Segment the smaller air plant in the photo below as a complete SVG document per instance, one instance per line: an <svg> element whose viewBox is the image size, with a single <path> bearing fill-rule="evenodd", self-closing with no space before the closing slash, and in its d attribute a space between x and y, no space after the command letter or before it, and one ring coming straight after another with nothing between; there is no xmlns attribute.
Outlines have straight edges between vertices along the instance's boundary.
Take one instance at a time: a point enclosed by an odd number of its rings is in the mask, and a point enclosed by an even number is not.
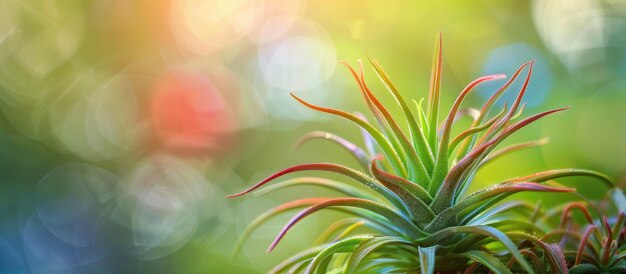
<svg viewBox="0 0 626 274"><path fill-rule="evenodd" d="M581 196L582 201L572 202L549 212L541 219L545 221L559 219L554 217L560 215L560 223L549 233L543 236L542 240L546 242L557 242L564 251L564 257L570 273L626 273L626 241L625 237L626 229L624 225L626 216L626 199L621 189L616 188L609 191L612 203L617 210L614 214L610 214L608 209L602 211L602 206L593 203ZM582 218L578 219L574 218L574 211L582 213Z"/></svg>
<svg viewBox="0 0 626 274"><path fill-rule="evenodd" d="M415 100L415 110L410 107L377 61L370 60L372 67L403 112L407 128L403 130L386 106L380 102L366 83L361 62L358 71L346 64L369 108L377 126L369 122L364 116L311 104L292 94L297 101L314 110L342 117L360 127L365 141L365 149L337 135L325 132L315 132L305 135L299 144L314 139L326 139L341 145L359 161L362 171L332 163L317 163L296 165L275 173L244 191L230 196L235 197L252 192L285 175L302 171L315 171L340 174L360 185L319 177L303 177L287 180L265 188L265 192L285 189L293 186L312 185L334 190L343 197L334 198L318 197L301 199L285 203L257 218L243 234L236 251L252 231L274 216L297 209L302 209L280 231L267 250L272 251L292 228L307 216L326 209L334 209L350 214L347 218L338 220L322 234L316 246L293 256L273 269L271 273L296 272L315 273L423 273L468 271L501 273L547 271L558 273L568 271L559 246L545 244L539 239L545 232L531 222L534 207L520 202L498 203L517 192L573 192L574 189L545 183L564 176L593 176L612 186L611 180L596 172L578 169L564 169L550 170L507 180L470 194L465 193L477 171L486 164L506 154L546 143L542 140L512 145L495 150L507 137L539 119L566 109L562 108L546 111L521 119L522 101L531 77L533 62L524 63L513 75L480 109L460 109L461 103L473 88L484 82L502 79L505 75L492 75L478 78L462 90L440 125L439 109L442 63L442 44L439 35L436 47L427 107ZM492 108L500 96L525 69L526 75L515 101L492 114ZM472 126L452 137L452 128L458 117L471 116ZM537 245L542 249L533 252L517 247L528 242ZM529 263L528 259L547 261L543 264ZM366 228L367 233L357 233L357 228Z"/></svg>

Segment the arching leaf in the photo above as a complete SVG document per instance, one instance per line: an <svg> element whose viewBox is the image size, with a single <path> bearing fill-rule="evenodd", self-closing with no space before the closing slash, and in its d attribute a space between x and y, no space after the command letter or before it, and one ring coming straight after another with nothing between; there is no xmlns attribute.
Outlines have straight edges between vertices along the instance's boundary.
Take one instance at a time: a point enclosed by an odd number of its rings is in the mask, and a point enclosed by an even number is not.
<svg viewBox="0 0 626 274"><path fill-rule="evenodd" d="M326 208L333 207L352 207L361 208L375 213L386 218L395 225L409 237L418 237L425 234L409 220L405 219L405 217L389 208L381 204L368 200L353 198L336 198L325 201L319 203L301 211L290 220L281 230L268 249L269 252L275 248L275 247L289 230L294 225L304 218L313 213Z"/></svg>

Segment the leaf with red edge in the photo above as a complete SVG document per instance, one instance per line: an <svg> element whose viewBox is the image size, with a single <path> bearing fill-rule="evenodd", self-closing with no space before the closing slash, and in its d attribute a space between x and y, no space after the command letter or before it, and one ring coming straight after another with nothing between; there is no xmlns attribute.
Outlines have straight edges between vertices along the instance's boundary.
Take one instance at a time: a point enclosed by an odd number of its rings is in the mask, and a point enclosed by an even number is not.
<svg viewBox="0 0 626 274"><path fill-rule="evenodd" d="M561 222L559 227L562 229L565 229L568 219L569 221L572 217L570 213L575 209L577 209L581 212L582 212L586 220L589 224L593 225L594 223L593 217L592 217L590 212L587 209L585 204L581 202L571 202L573 203L568 203L563 209L561 217Z"/></svg>
<svg viewBox="0 0 626 274"><path fill-rule="evenodd" d="M408 125L411 138L416 149L419 154L423 164L427 170L431 170L434 163L434 156L428 145L426 138L421 129L419 128L418 123L408 105L386 73L380 64L375 60L368 58L372 66L379 77L383 82L403 111L407 120Z"/></svg>
<svg viewBox="0 0 626 274"><path fill-rule="evenodd" d="M377 121L381 127L384 127L384 122L383 118L378 110L373 104L366 92L362 82L359 75L353 67L348 63L344 61L337 62L345 66L349 71L358 85L360 91L370 111Z"/></svg>
<svg viewBox="0 0 626 274"><path fill-rule="evenodd" d="M454 118L454 115L457 111L466 95L476 86L484 82L500 79L505 77L505 75L493 75L481 77L473 81L465 87L463 91L459 94L450 110L443 127L443 131L441 135L440 141L435 160L435 164L431 180L429 184L429 193L433 196L438 189L446 175L448 170L448 148L452 123Z"/></svg>
<svg viewBox="0 0 626 274"><path fill-rule="evenodd" d="M413 193L411 190L421 189L421 187L396 176L383 172L376 167L376 158L372 158L372 163L370 167L371 173L375 175L379 181L386 187L392 191L402 199L409 209L411 218L419 223L428 223L434 218L435 214L430 209L427 203L418 196L426 194L421 192L417 193Z"/></svg>
<svg viewBox="0 0 626 274"><path fill-rule="evenodd" d="M409 181L405 179L383 171L379 168L377 164L377 160L380 160L380 157L374 156L371 161L370 170L371 174L375 177L381 182L389 184L397 185L397 186L407 190L417 198L425 202L425 203L429 203L432 201L432 197L428 193L420 184Z"/></svg>
<svg viewBox="0 0 626 274"><path fill-rule="evenodd" d="M378 109L391 129L395 137L398 141L402 149L401 158L404 158L409 171L408 175L411 180L427 180L429 177L428 173L423 163L412 144L406 136L391 114L387 109L370 90L365 82L364 76L361 73L361 82L367 95L376 108Z"/></svg>
<svg viewBox="0 0 626 274"><path fill-rule="evenodd" d="M311 206L330 199L331 198L307 198L305 199L300 199L285 203L268 211L254 219L243 232L239 238L237 242L233 251L233 256L235 256L239 253L245 242L249 237L253 231L270 219L285 212L295 209Z"/></svg>
<svg viewBox="0 0 626 274"><path fill-rule="evenodd" d="M606 239L604 241L604 246L602 250L603 251L602 256L602 263L607 264L613 252L612 245L613 247L613 234L611 226L609 225L607 216L605 214L602 219L602 224L605 229L605 235Z"/></svg>
<svg viewBox="0 0 626 274"><path fill-rule="evenodd" d="M520 250L520 251L525 257L529 257L535 269L540 269L540 270L544 269L544 265L541 259L540 260L536 253L532 251L527 249ZM507 266L512 267L515 260L515 259L513 256Z"/></svg>
<svg viewBox="0 0 626 274"><path fill-rule="evenodd" d="M428 132L427 139L432 151L436 151L438 141L437 138L437 131L440 91L441 85L442 63L442 36L440 32L437 37L431 72L430 90L429 88L427 119L429 123L428 126Z"/></svg>
<svg viewBox="0 0 626 274"><path fill-rule="evenodd" d="M314 186L323 188L337 192L346 196L375 200L377 199L368 192L364 191L364 189L353 186L345 182L318 177L299 177L268 185L255 191L257 195L263 195L272 192L298 186Z"/></svg>
<svg viewBox="0 0 626 274"><path fill-rule="evenodd" d="M529 234L518 232L510 232L506 235L512 239L521 239L532 243L540 247L544 252L550 264L553 273L567 273L568 271L567 265L563 256L562 250L556 245L552 245L548 244L541 239Z"/></svg>
<svg viewBox="0 0 626 274"><path fill-rule="evenodd" d="M295 172L304 171L322 171L338 173L348 177L372 189L384 197L401 211L405 213L411 212L410 211L405 203L393 192L382 185L376 180L358 171L341 165L330 163L314 163L310 164L303 164L290 167L275 173L244 191L227 196L229 198L241 196L251 192L281 176Z"/></svg>
<svg viewBox="0 0 626 274"><path fill-rule="evenodd" d="M318 253L313 259L305 271L305 273L327 273L327 268L333 256L338 253L350 252L354 250L360 245L368 242L375 238L371 235L358 235L347 239L341 240L330 245L326 248Z"/></svg>
<svg viewBox="0 0 626 274"><path fill-rule="evenodd" d="M410 237L419 237L424 235L424 233L410 221L400 214L382 204L368 200L356 198L335 198L319 203L301 211L290 220L281 230L268 249L268 252L271 252L290 229L294 225L309 215L326 208L333 207L352 207L364 209L384 217L397 226L397 228Z"/></svg>
<svg viewBox="0 0 626 274"><path fill-rule="evenodd" d="M532 73L534 61L530 61L528 67L528 71L526 77L522 86L515 100L511 106L505 117L488 130L486 134L478 141L478 145L493 137L498 132L503 128L506 127L509 122L513 117L515 115L528 86Z"/></svg>
<svg viewBox="0 0 626 274"><path fill-rule="evenodd" d="M473 135L481 132L485 130L495 123L504 113L506 109L506 103L505 105L501 112L488 121L481 125L475 126L468 129L462 132L453 139L450 144L448 150L448 152L450 155L459 144L460 142Z"/></svg>
<svg viewBox="0 0 626 274"><path fill-rule="evenodd" d="M599 179L609 187L614 187L612 180L606 175L602 173L594 171L583 169L568 168L566 169L558 169L543 171L521 177L518 177L506 180L506 182L527 181L538 182L542 182L555 179L564 177L577 176L584 176L593 177Z"/></svg>
<svg viewBox="0 0 626 274"><path fill-rule="evenodd" d="M524 119L508 127L499 135L487 143L481 145L474 149L459 161L448 173L442 185L437 193L431 206L431 207L436 214L449 206L452 199L462 178L463 178L470 167L485 156L484 153L488 152L513 133L527 125L543 117L570 108L568 107L555 109L539 113Z"/></svg>
<svg viewBox="0 0 626 274"><path fill-rule="evenodd" d="M478 125L483 122L483 121L490 112L491 108L504 92L517 78L522 71L526 66L530 65L530 61L520 66L508 81L493 94L483 106L481 110L479 116L472 125L473 128ZM473 148L477 138L476 136L464 142L459 151L460 152L459 156L464 156Z"/></svg>
<svg viewBox="0 0 626 274"><path fill-rule="evenodd" d="M389 140L381 133L371 125L363 120L352 114L340 110L329 108L317 106L309 103L299 98L295 94L291 93L292 97L304 105L314 110L339 116L344 118L356 124L365 130L375 139L377 143L381 148L386 157L390 159L390 162L396 171L403 175L407 174L406 168L403 163L397 152L393 148Z"/></svg>
<svg viewBox="0 0 626 274"><path fill-rule="evenodd" d="M586 228L581 240L579 246L577 250L577 254L575 260L574 265L578 265L581 264L583 256L584 251L586 246L589 245L589 239L593 232L597 230L597 226L596 225L592 225Z"/></svg>

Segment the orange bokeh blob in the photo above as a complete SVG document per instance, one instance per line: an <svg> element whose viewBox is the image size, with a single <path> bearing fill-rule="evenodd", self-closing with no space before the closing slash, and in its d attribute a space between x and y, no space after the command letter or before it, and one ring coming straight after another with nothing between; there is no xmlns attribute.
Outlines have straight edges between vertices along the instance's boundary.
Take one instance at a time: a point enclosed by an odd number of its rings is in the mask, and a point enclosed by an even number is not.
<svg viewBox="0 0 626 274"><path fill-rule="evenodd" d="M151 107L151 116L155 133L162 148L178 153L191 154L201 156L212 156L224 152L233 147L236 139L236 121L234 113L227 102L207 78L199 74L183 72L170 72L160 79L155 86Z"/></svg>

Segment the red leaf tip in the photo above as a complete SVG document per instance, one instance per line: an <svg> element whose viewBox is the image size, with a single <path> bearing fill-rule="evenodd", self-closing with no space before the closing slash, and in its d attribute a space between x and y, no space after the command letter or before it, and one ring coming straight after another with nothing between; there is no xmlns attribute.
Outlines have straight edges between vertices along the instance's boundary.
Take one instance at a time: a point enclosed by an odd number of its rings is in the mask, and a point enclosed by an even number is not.
<svg viewBox="0 0 626 274"><path fill-rule="evenodd" d="M227 198L233 198L238 197L243 195L243 193L237 193L228 195L224 196Z"/></svg>

